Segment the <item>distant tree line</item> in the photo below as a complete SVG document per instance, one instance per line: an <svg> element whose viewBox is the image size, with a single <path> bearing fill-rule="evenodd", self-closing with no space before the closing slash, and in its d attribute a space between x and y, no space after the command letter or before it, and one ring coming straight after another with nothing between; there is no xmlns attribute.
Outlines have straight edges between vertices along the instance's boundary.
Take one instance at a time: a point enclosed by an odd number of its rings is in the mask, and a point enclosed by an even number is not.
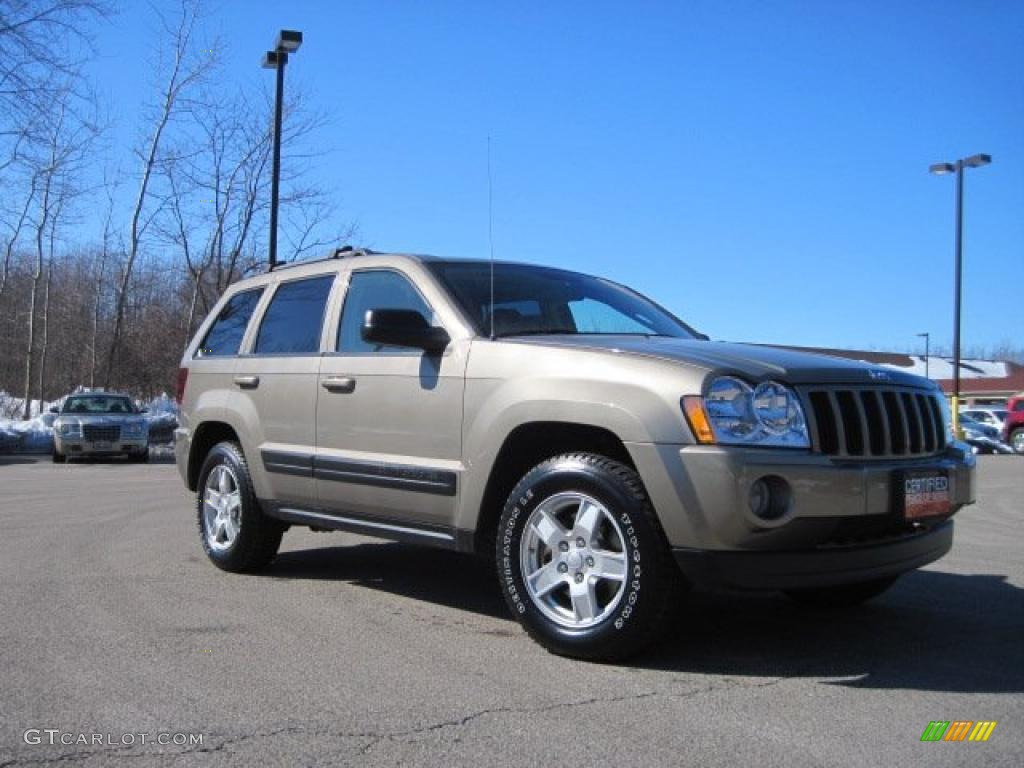
<svg viewBox="0 0 1024 768"><path fill-rule="evenodd" d="M143 105L105 105L96 97L86 74L93 51L92 30L114 12L104 0L0 0L0 261L0 390L24 398L26 418L29 399L51 400L77 385L115 387L145 398L172 389L179 357L188 339L228 284L263 265L269 202L272 101L267 89L227 81L222 64L224 42L206 35L200 0L181 0L167 15L154 7L160 38L154 41L150 97ZM324 116L306 107L300 93L285 104L280 249L283 261L350 240L354 228L337 223L331 192L307 181L318 154L310 149L312 135L326 124ZM140 127L132 146L107 147L110 110Z"/></svg>

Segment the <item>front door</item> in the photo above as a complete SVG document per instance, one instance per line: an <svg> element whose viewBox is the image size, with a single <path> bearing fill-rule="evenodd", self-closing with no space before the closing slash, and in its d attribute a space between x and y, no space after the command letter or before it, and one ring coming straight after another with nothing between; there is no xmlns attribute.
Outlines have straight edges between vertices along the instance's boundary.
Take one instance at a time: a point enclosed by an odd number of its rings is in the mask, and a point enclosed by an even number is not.
<svg viewBox="0 0 1024 768"><path fill-rule="evenodd" d="M362 340L360 331L367 309L409 309L421 312L433 325L441 323L430 306L408 277L395 269L365 269L351 272L333 351L322 358L317 399L315 477L321 508L334 513L447 528L453 524L461 469L461 436L464 380L469 340L454 340L443 353L427 353L422 350L375 345Z"/></svg>

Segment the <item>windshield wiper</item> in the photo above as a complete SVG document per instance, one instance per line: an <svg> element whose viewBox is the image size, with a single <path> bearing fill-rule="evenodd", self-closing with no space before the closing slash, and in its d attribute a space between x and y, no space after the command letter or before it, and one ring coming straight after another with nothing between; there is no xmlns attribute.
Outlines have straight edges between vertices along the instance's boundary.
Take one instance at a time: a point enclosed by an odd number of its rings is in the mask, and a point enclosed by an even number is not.
<svg viewBox="0 0 1024 768"><path fill-rule="evenodd" d="M571 329L534 329L518 331L508 331L495 334L495 338L503 338L513 336L555 335L577 335L577 332L572 330Z"/></svg>

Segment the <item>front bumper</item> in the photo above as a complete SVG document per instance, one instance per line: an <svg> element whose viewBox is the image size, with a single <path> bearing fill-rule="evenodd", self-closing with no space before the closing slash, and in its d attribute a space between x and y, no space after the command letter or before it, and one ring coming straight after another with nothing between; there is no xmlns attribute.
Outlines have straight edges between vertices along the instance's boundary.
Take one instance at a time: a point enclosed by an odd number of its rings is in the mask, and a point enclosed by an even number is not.
<svg viewBox="0 0 1024 768"><path fill-rule="evenodd" d="M953 526L943 527L941 518L914 522L903 519L901 493L903 472L941 469L949 480L950 516L975 500L975 459L967 445L955 442L935 456L907 459L838 460L819 454L796 451L627 443L669 542L683 571L695 581L743 587L783 588L855 581L902 573L939 558L949 549ZM769 477L783 480L790 493L786 514L770 520L756 518L749 507L751 486L759 479Z"/></svg>
<svg viewBox="0 0 1024 768"><path fill-rule="evenodd" d="M692 582L706 586L761 590L778 590L828 586L858 582L899 575L939 559L951 549L953 537L953 521L945 520L928 529L896 539L857 545L829 547L806 551L750 552L696 550L681 548L672 551L683 575Z"/></svg>
<svg viewBox="0 0 1024 768"><path fill-rule="evenodd" d="M54 441L56 451L68 457L84 456L109 456L129 454L135 455L148 451L148 438L123 438L113 441L100 444L80 438L55 436Z"/></svg>

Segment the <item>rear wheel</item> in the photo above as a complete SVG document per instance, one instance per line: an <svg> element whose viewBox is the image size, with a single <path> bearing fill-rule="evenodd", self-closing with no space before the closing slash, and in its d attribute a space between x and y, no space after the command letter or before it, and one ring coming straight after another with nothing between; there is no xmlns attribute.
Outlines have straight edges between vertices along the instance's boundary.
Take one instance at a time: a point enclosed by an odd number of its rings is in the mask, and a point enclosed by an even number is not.
<svg viewBox="0 0 1024 768"><path fill-rule="evenodd" d="M660 635L676 600L680 580L665 539L638 475L631 468L601 456L590 454L570 454L553 458L532 469L517 485L506 504L499 527L496 554L499 579L508 605L530 636L553 653L591 660L613 660L635 653Z"/></svg>
<svg viewBox="0 0 1024 768"><path fill-rule="evenodd" d="M797 603L807 607L821 610L840 609L852 607L861 604L878 596L887 590L894 584L898 577L888 577L873 580L848 584L817 588L793 590L789 590L784 593Z"/></svg>
<svg viewBox="0 0 1024 768"><path fill-rule="evenodd" d="M199 475L197 502L197 524L203 548L210 560L219 568L233 572L250 572L259 570L271 562L277 553L284 529L279 522L264 515L258 506L247 465L240 446L233 442L222 442L213 447L205 459Z"/></svg>
<svg viewBox="0 0 1024 768"><path fill-rule="evenodd" d="M1024 428L1017 428L1009 435L1009 442L1014 451L1019 454L1024 454Z"/></svg>

